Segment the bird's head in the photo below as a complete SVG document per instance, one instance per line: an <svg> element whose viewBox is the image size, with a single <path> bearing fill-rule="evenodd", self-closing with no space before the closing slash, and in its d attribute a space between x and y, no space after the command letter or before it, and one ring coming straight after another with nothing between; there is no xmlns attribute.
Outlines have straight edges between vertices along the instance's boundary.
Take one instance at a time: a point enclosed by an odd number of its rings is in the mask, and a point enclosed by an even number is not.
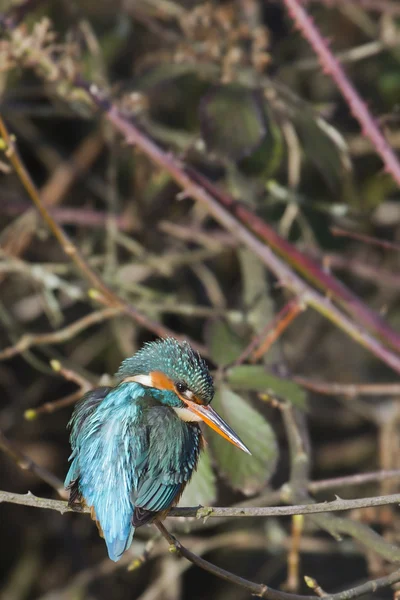
<svg viewBox="0 0 400 600"><path fill-rule="evenodd" d="M145 344L142 349L122 363L117 374L120 381L127 382L131 381L166 392L165 397L181 419L187 421L203 421L229 441L244 451L250 454L247 448L235 433L210 405L214 392L213 381L205 362L198 353L194 351L187 342L180 342L172 338L166 338Z"/></svg>

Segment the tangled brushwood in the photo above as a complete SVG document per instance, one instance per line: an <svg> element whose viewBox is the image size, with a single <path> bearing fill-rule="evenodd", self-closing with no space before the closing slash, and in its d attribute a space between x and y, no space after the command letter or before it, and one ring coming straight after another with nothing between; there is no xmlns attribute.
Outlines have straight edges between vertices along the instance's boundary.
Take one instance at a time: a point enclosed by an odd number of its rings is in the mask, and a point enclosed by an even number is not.
<svg viewBox="0 0 400 600"><path fill-rule="evenodd" d="M400 8L395 0L214 0L79 1L10 0L0 14L0 366L1 534L8 544L1 550L0 573L2 597L19 599L56 597L172 599L259 596L271 600L311 600L316 597L343 600L381 593L397 595L400 582L400 529L397 506L400 501L400 398L399 269L400 230L399 183ZM84 504L69 502L64 484L69 454L67 425L76 402L97 387L107 395L120 382L112 377L123 360L157 337L185 340L206 359L216 388L212 406L251 450L252 457L205 429L207 451L201 454L196 473L166 520L138 528L118 563L110 562ZM197 382L197 390L209 391L202 406L196 405L186 379L178 400L169 395L168 402L179 410L205 411L213 393ZM138 401L147 394L139 387L156 381L147 367L134 383ZM102 520L114 532L106 499Z"/></svg>

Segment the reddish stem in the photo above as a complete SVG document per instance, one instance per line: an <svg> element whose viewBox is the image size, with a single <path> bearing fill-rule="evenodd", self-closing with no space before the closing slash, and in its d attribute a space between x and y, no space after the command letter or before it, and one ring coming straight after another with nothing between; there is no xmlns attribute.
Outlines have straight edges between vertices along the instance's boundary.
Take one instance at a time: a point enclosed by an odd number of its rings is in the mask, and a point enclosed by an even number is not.
<svg viewBox="0 0 400 600"><path fill-rule="evenodd" d="M300 300L296 298L284 306L282 310L278 314L272 323L259 339L258 338L259 345L252 354L251 361L253 363L257 362L269 349L272 345L282 334L300 313L305 309L305 305Z"/></svg>
<svg viewBox="0 0 400 600"><path fill-rule="evenodd" d="M326 42L301 4L298 0L283 0L292 19L296 26L307 40L315 52L321 64L323 71L330 76L337 86L348 105L351 112L360 125L363 135L369 139L385 165L385 170L391 174L396 182L400 187L400 164L395 154L386 141L378 126L369 111L366 105L350 82L341 66L330 50Z"/></svg>

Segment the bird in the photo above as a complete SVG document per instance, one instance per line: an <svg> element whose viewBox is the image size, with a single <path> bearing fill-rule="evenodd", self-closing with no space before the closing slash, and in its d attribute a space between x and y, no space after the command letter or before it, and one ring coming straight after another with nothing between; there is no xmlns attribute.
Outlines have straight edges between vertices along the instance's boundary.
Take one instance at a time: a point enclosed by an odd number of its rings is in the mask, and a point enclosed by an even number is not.
<svg viewBox="0 0 400 600"><path fill-rule="evenodd" d="M203 422L244 452L252 454L236 434L211 406L214 393L213 381L205 360L187 343L168 337L147 343L131 357L124 360L116 374L116 387L100 387L87 392L76 406L69 423L71 448L70 465L64 484L69 493L69 505L73 507L80 503L89 508L107 547L109 558L116 563L130 546L136 529L156 519L162 520L177 503L194 472L205 443L199 424Z"/></svg>

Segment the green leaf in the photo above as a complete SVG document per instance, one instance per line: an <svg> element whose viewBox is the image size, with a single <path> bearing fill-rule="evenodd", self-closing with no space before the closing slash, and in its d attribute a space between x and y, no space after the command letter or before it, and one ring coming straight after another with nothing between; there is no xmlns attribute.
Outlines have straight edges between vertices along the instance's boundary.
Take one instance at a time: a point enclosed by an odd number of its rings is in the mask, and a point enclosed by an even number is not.
<svg viewBox="0 0 400 600"><path fill-rule="evenodd" d="M179 503L180 506L195 506L200 505L207 506L211 505L215 501L217 493L216 482L216 478L212 468L211 460L209 452L207 450L202 452L198 464L197 470L194 474L190 482L185 489Z"/></svg>
<svg viewBox="0 0 400 600"><path fill-rule="evenodd" d="M206 337L211 359L219 366L230 364L237 359L245 347L247 342L242 340L224 320L214 320L207 323Z"/></svg>
<svg viewBox="0 0 400 600"><path fill-rule="evenodd" d="M272 322L275 315L274 304L271 295L265 267L258 258L253 253L246 249L240 249L238 255L240 261L243 293L243 299L248 315L247 320L250 324L254 334L258 334L268 323ZM281 358L279 354L279 342L272 345L265 357L266 362L275 362Z"/></svg>
<svg viewBox="0 0 400 600"><path fill-rule="evenodd" d="M215 458L218 470L228 481L233 488L241 491L246 494L251 495L263 488L273 472L278 458L278 447L274 432L263 416L241 397L224 386L220 386L213 401L213 406L236 432L252 453L251 457L214 432L206 433Z"/></svg>
<svg viewBox="0 0 400 600"><path fill-rule="evenodd" d="M202 98L199 111L201 133L208 149L233 161L238 161L248 156L259 147L262 142L269 134L269 121L262 95L259 91L253 90L234 84L215 86Z"/></svg>
<svg viewBox="0 0 400 600"><path fill-rule="evenodd" d="M236 389L243 390L252 390L274 394L289 401L299 408L305 409L307 404L305 391L298 385L286 379L282 379L266 372L263 366L259 365L241 365L230 369L226 372L226 380L229 385Z"/></svg>
<svg viewBox="0 0 400 600"><path fill-rule="evenodd" d="M351 178L351 163L347 146L345 141L339 132L320 117L316 116L313 112L304 110L297 113L294 122L298 134L305 154L311 160L334 192L341 189L345 180Z"/></svg>

